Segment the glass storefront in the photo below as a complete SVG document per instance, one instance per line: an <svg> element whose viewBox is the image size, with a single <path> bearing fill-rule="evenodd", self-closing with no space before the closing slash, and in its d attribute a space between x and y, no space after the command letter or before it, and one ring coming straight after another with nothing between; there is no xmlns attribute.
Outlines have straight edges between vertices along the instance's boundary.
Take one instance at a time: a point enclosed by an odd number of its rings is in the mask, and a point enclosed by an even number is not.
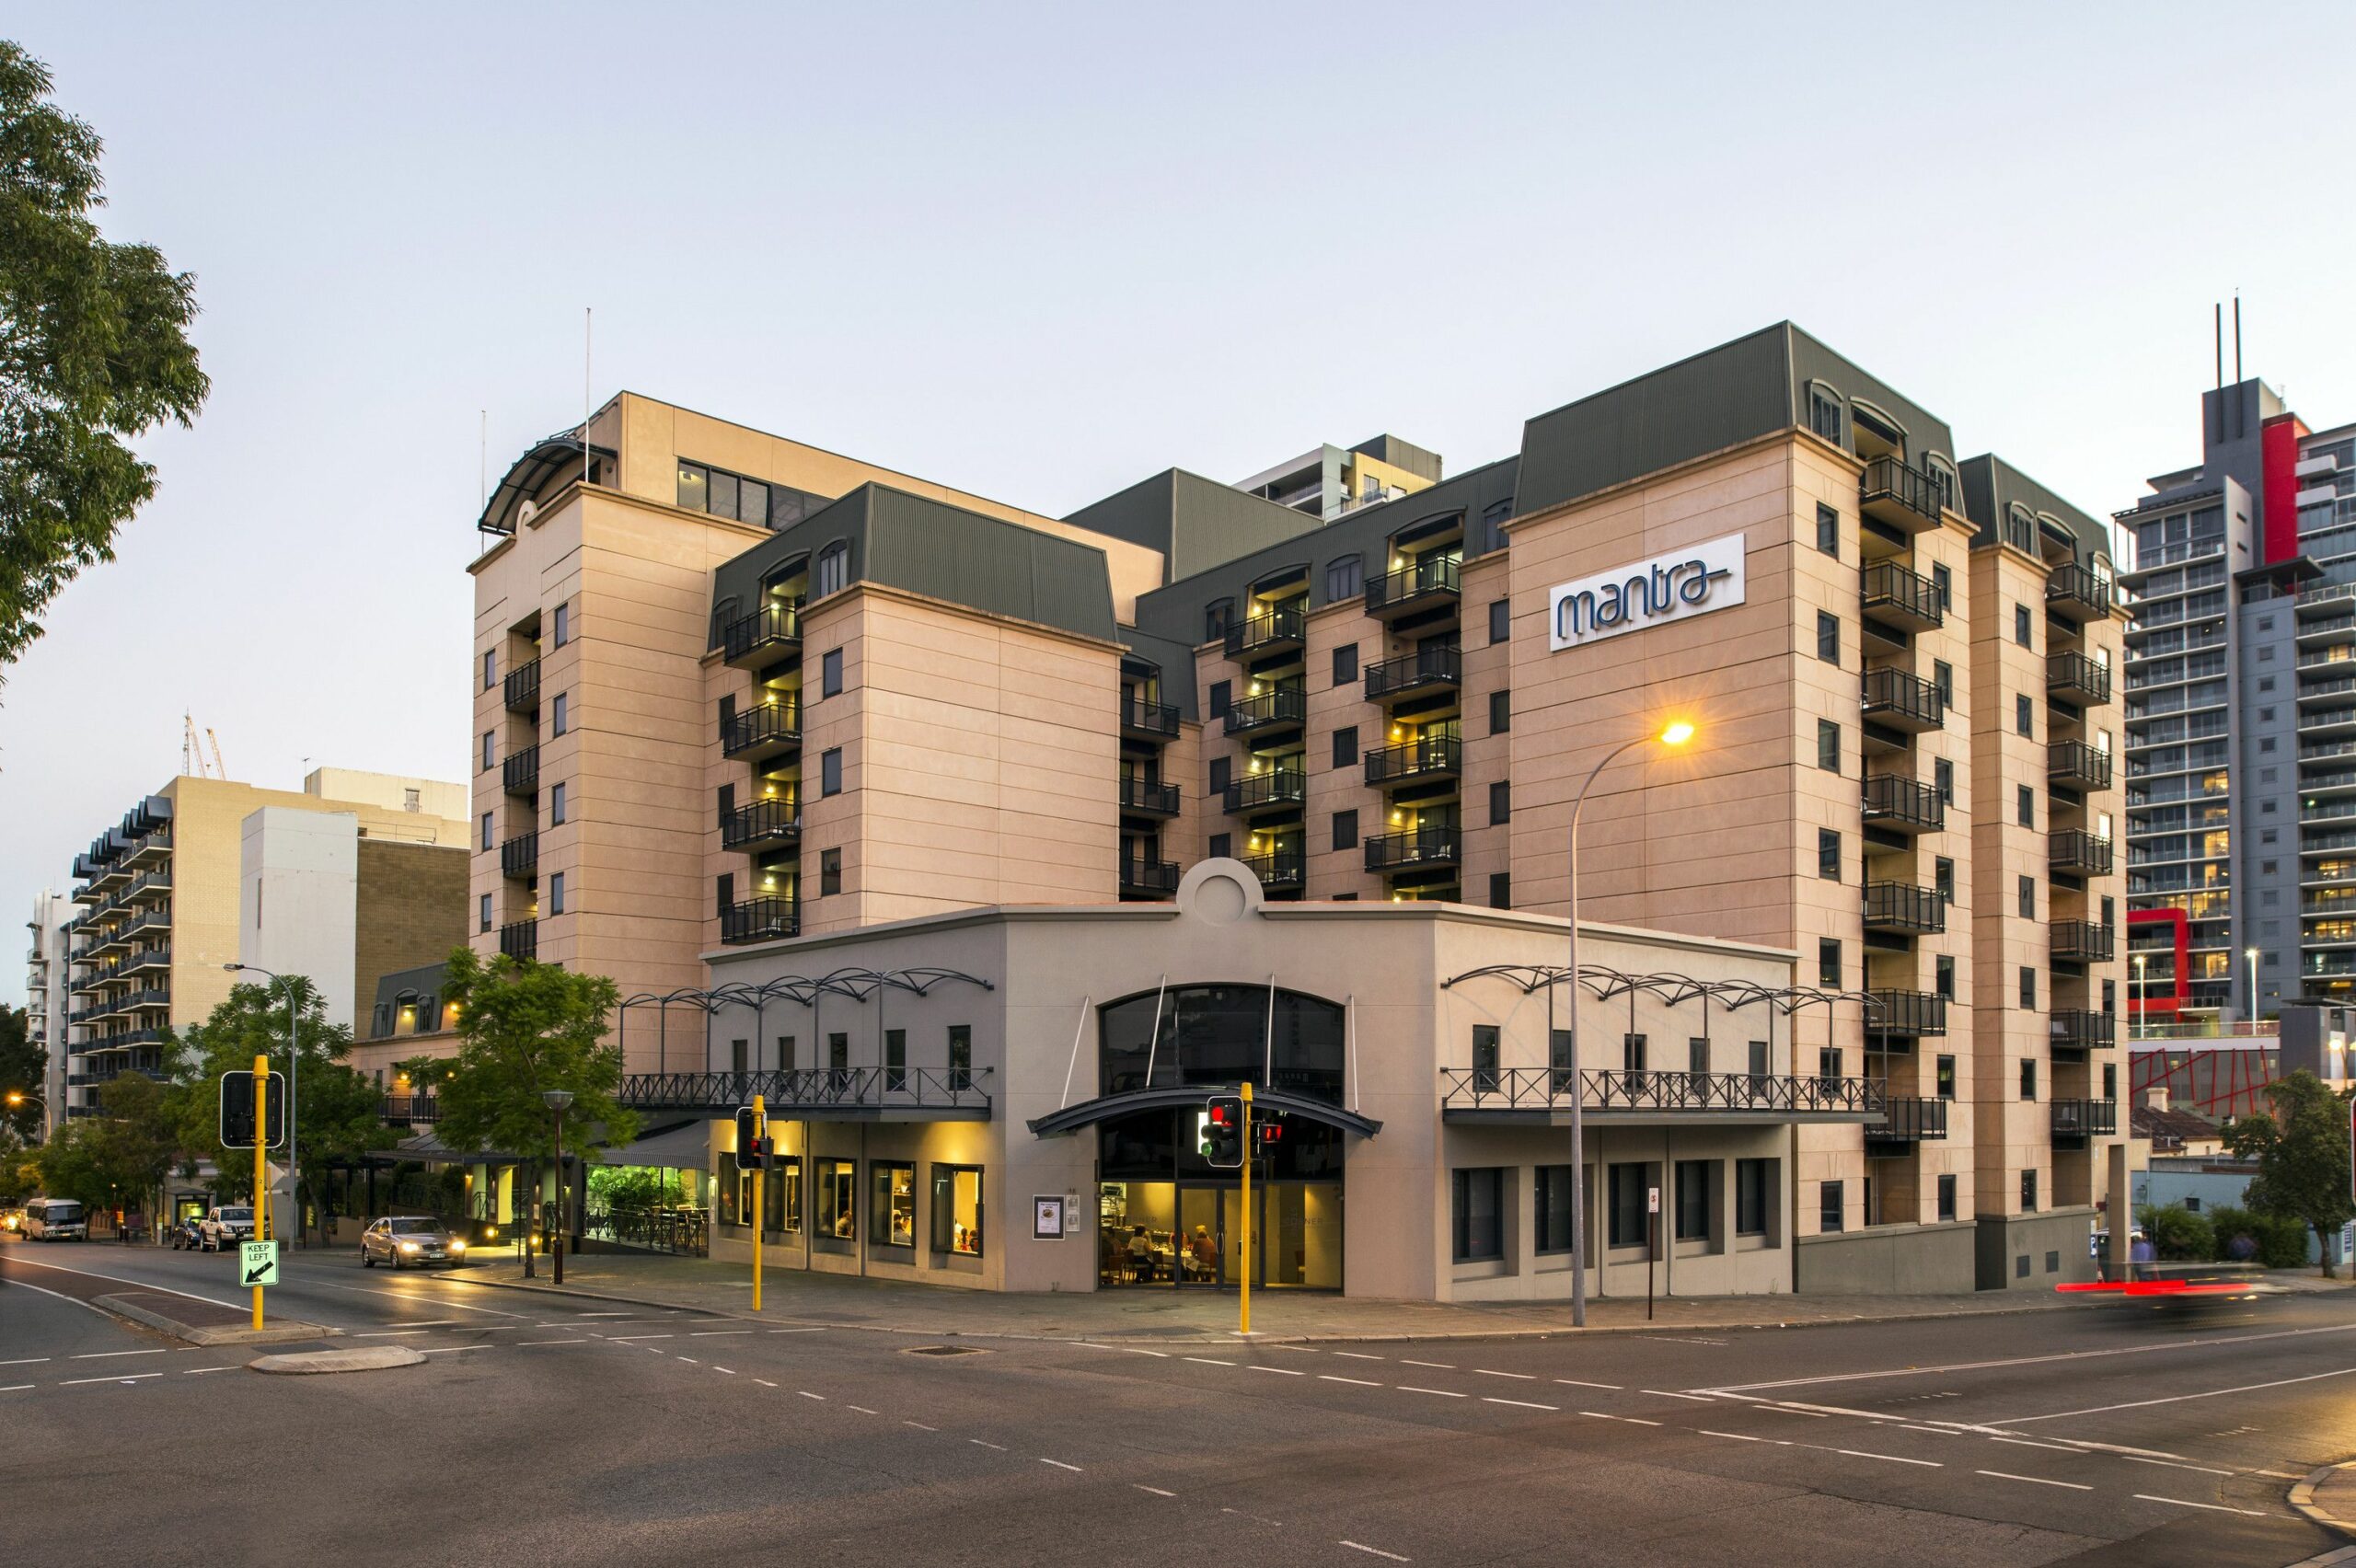
<svg viewBox="0 0 2356 1568"><path fill-rule="evenodd" d="M1201 1108L1149 1112L1103 1124L1100 1133L1099 1279L1102 1286L1228 1286L1242 1279L1243 1197L1239 1172L1208 1168L1199 1154ZM1342 1285L1342 1134L1292 1119L1276 1147L1255 1160L1253 1176L1253 1282L1256 1287L1339 1290Z"/></svg>

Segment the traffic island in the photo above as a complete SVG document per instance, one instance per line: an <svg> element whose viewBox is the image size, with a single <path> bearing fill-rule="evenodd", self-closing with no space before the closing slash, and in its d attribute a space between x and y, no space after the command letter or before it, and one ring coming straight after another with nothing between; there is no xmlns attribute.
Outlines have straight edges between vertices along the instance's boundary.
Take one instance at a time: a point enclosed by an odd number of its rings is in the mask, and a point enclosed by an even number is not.
<svg viewBox="0 0 2356 1568"><path fill-rule="evenodd" d="M2317 1468L2289 1490L2289 1500L2293 1508L2312 1521L2350 1539L2356 1539L2356 1461Z"/></svg>
<svg viewBox="0 0 2356 1568"><path fill-rule="evenodd" d="M94 1297L91 1304L120 1318L154 1329L191 1344L205 1346L301 1342L333 1337L340 1332L316 1324L290 1320L266 1320L264 1328L253 1329L248 1309L224 1305L184 1295L161 1291L131 1291Z"/></svg>
<svg viewBox="0 0 2356 1568"><path fill-rule="evenodd" d="M424 1364L424 1354L402 1346L387 1345L268 1355L248 1363L248 1369L266 1374L310 1375L382 1370Z"/></svg>

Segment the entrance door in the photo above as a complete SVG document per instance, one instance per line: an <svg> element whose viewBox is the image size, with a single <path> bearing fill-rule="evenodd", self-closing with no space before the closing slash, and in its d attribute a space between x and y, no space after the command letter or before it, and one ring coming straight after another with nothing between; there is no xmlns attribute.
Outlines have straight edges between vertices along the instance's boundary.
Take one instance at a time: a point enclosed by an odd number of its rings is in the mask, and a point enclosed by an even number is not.
<svg viewBox="0 0 2356 1568"><path fill-rule="evenodd" d="M1220 1238L1223 1228L1218 1189L1189 1187L1179 1189L1179 1225L1176 1238L1176 1278L1180 1284L1217 1286L1221 1281Z"/></svg>

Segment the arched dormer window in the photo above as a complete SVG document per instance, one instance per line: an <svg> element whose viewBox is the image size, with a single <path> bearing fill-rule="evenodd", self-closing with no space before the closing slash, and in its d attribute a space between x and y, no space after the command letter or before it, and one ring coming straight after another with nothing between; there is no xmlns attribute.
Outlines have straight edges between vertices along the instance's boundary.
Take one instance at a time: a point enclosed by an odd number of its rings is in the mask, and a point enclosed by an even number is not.
<svg viewBox="0 0 2356 1568"><path fill-rule="evenodd" d="M814 598L838 592L848 584L848 542L838 539L829 543L819 551L815 559L811 593Z"/></svg>
<svg viewBox="0 0 2356 1568"><path fill-rule="evenodd" d="M1852 398L1850 404L1852 448L1861 457L1893 456L1904 462L1908 455L1910 433L1902 422L1877 406L1862 398Z"/></svg>
<svg viewBox="0 0 2356 1568"><path fill-rule="evenodd" d="M1923 466L1938 488L1940 503L1947 511L1961 513L1959 473L1950 459L1944 454L1934 452L1923 455Z"/></svg>
<svg viewBox="0 0 2356 1568"><path fill-rule="evenodd" d="M2036 515L2021 502L2014 502L2007 507L2003 527L2004 542L2034 556L2038 554L2037 540L2038 525Z"/></svg>
<svg viewBox="0 0 2356 1568"><path fill-rule="evenodd" d="M1836 445L1845 446L1844 432L1845 400L1836 389L1822 382L1812 380L1807 386L1807 427L1813 433Z"/></svg>

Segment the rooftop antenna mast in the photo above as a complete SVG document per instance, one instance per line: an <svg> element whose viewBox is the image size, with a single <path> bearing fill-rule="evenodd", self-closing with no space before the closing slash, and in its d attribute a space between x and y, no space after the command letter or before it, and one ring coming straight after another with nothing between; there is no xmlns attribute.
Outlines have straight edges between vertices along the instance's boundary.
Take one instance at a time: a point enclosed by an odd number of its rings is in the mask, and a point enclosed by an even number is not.
<svg viewBox="0 0 2356 1568"><path fill-rule="evenodd" d="M585 486L590 482L591 447L590 425L594 405L593 377L594 307L584 306L584 413L582 432L583 454L583 472L581 482Z"/></svg>
<svg viewBox="0 0 2356 1568"><path fill-rule="evenodd" d="M2217 302L2212 307L2213 326L2213 340L2215 361L2215 386L2217 390L2222 391L2224 385L2223 372L2223 302Z"/></svg>
<svg viewBox="0 0 2356 1568"><path fill-rule="evenodd" d="M2242 342L2241 306L2237 289L2234 297L2234 327L2235 378L2237 384L2244 379Z"/></svg>

